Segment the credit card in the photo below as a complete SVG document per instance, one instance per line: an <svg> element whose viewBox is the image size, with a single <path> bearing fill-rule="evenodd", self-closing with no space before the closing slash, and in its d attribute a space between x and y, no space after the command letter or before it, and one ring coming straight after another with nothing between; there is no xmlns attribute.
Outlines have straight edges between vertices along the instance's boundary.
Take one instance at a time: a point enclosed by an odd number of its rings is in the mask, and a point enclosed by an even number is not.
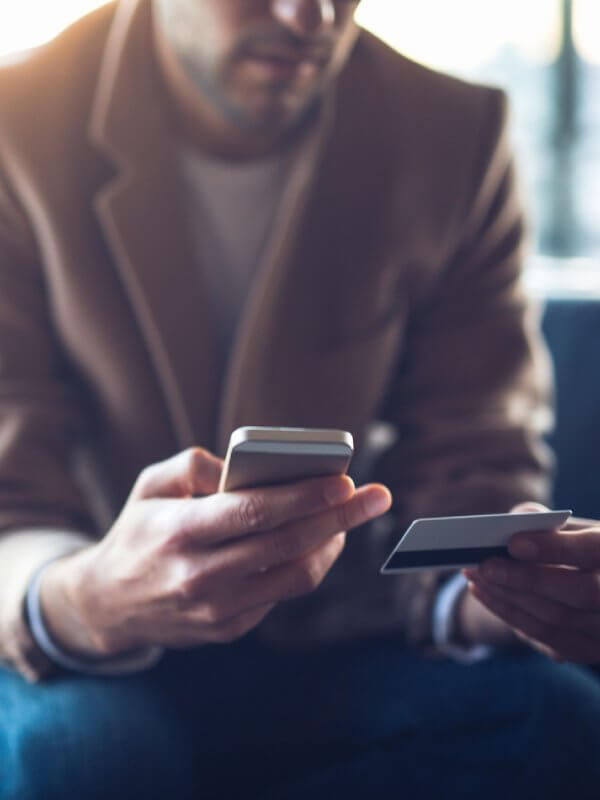
<svg viewBox="0 0 600 800"><path fill-rule="evenodd" d="M573 513L569 509L559 511L516 513L425 518L413 521L400 540L381 570L381 574L394 574L416 570L440 568L455 568L477 564L486 559L495 556L510 557L507 548L510 537L519 532L560 529Z"/></svg>

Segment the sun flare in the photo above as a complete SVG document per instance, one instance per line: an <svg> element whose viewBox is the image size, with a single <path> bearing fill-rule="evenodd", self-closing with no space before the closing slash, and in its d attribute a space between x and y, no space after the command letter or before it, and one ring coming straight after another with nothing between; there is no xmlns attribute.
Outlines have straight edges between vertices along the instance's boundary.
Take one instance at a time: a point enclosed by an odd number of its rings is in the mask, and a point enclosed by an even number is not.
<svg viewBox="0 0 600 800"><path fill-rule="evenodd" d="M470 71L491 60L505 47L514 47L528 60L537 63L551 61L557 54L560 38L560 0L503 0L497 3L467 0L363 0L356 15L360 23L409 56L437 68ZM29 49L47 41L80 16L104 4L105 0L0 0L0 56ZM575 0L575 37L581 55L594 63L600 63L600 2L596 0Z"/></svg>

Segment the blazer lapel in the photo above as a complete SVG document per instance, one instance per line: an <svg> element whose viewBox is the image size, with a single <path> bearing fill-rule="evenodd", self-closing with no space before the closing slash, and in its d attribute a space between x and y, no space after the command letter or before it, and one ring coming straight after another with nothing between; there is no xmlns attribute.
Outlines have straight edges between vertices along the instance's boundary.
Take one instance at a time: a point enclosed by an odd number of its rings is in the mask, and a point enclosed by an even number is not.
<svg viewBox="0 0 600 800"><path fill-rule="evenodd" d="M119 5L108 41L94 105L90 131L92 140L116 165L116 174L95 197L95 208L109 248L151 355L170 415L179 447L183 448L196 444L213 447L217 396L217 355L210 301L201 279L201 271L186 229L184 200L168 113L160 91L161 83L153 57L150 3L133 1Z"/></svg>
<svg viewBox="0 0 600 800"><path fill-rule="evenodd" d="M240 425L276 425L342 427L354 433L358 450L366 427L376 413L399 344L404 317L398 312L397 267L388 250L387 231L395 229L394 214L398 142L391 142L385 122L385 111L377 100L367 65L361 62L360 45L333 94L328 97L327 119L309 157L301 164L282 216L281 228L266 261L258 275L238 330L221 406L218 443L221 450L225 448L230 431Z"/></svg>
<svg viewBox="0 0 600 800"><path fill-rule="evenodd" d="M230 432L240 425L246 424L285 425L294 417L290 407L287 423L277 422L273 416L274 409L262 401L259 408L249 399L255 395L257 372L265 366L264 361L269 356L261 347L263 329L274 323L273 317L284 299L282 286L294 252L303 223L307 204L331 126L333 110L330 102L319 116L317 123L302 143L294 159L294 165L284 193L269 242L251 286L248 298L238 323L226 369L221 399L217 438L219 452L225 452ZM273 343L280 343L285 352L286 330L272 328Z"/></svg>
<svg viewBox="0 0 600 800"><path fill-rule="evenodd" d="M395 183L390 172L392 145L386 138L384 114L375 101L363 63L351 64L328 97L321 122L297 161L270 246L255 278L237 329L219 398L219 358L210 301L183 221L185 212L169 121L153 56L150 7L147 0L131 0L119 6L107 46L92 117L91 139L113 162L118 172L96 197L96 209L105 237L152 357L180 448L199 443L223 455L231 429L243 424L259 424L344 427L359 436L375 409L398 337L396 326L386 326L383 334L346 341L356 319L368 319L379 307L368 292L382 283L370 278L381 256L374 247L385 213L392 210L385 189Z"/></svg>

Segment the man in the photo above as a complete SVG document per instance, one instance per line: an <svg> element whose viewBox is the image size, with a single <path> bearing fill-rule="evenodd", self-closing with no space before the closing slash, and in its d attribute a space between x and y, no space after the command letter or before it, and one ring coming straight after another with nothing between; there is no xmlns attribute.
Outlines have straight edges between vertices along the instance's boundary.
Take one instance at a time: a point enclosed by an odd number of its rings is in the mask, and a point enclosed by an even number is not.
<svg viewBox="0 0 600 800"><path fill-rule="evenodd" d="M522 583L537 563L498 575L470 571L471 593L464 578L430 573L391 581L378 570L406 522L422 515L505 511L525 499L545 497L548 457L538 438L547 426L546 363L519 284L523 229L504 129L505 109L502 94L437 75L394 54L352 22L357 2L321 0L132 0L103 8L0 77L0 526L0 655L15 670L0 671L0 797L380 796L396 790L426 796L590 797L597 790L600 689L583 670L516 648L517 635L558 658L562 643L507 616L532 602ZM353 431L358 445L353 476L381 481L356 488L349 478L309 481L285 487L215 494L229 432L241 424L337 427ZM589 590L592 564L581 555L599 535L592 527L579 538L568 579ZM593 640L596 623L592 608L560 622ZM373 448L373 422L384 422L396 439ZM346 531L382 517L391 503L393 513L346 539ZM553 546L565 536L550 531L537 541ZM520 581L522 597L511 596L507 578ZM477 661L468 667L442 655Z"/></svg>

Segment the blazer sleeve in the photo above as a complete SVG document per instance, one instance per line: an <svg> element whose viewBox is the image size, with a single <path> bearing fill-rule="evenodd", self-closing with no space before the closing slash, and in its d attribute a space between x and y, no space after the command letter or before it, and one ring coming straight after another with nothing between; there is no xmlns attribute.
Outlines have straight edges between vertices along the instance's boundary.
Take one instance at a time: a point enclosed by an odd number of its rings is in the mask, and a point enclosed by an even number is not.
<svg viewBox="0 0 600 800"><path fill-rule="evenodd" d="M378 417L393 429L396 442L377 458L370 477L383 482L394 492L394 506L388 518L371 525L368 533L353 533L340 560L314 596L290 608L287 627L283 616L268 618L264 636L292 643L327 642L373 636L402 638L410 645L430 646L433 602L441 582L449 573L431 571L384 577L378 572L409 522L423 516L505 512L524 499L548 501L552 457L542 438L552 423L551 369L538 327L537 310L526 300L521 281L525 229L506 129L506 99L500 91L487 91L483 132L451 250L428 297L411 309L405 340Z"/></svg>
<svg viewBox="0 0 600 800"><path fill-rule="evenodd" d="M382 418L393 425L397 441L377 463L374 476L390 485L395 497L392 534L381 538L389 551L409 522L423 516L506 512L517 503L528 499L548 503L554 460L544 438L554 423L551 363L540 331L540 307L526 296L521 278L526 232L506 123L507 107L505 95L496 91L488 94L487 133L476 169L457 244L438 284L426 303L411 316L403 355L382 412ZM410 643L430 644L433 600L446 571L390 579L397 602L409 610L403 627Z"/></svg>
<svg viewBox="0 0 600 800"><path fill-rule="evenodd" d="M22 614L22 602L28 578L41 562L83 543L93 535L94 524L83 493L79 489L71 468L72 446L85 430L85 416L75 388L69 378L69 367L53 329L51 307L32 233L4 174L0 171L0 658L35 680L47 667L29 638Z"/></svg>
<svg viewBox="0 0 600 800"><path fill-rule="evenodd" d="M525 227L506 129L506 99L499 91L488 94L487 139L478 163L456 246L427 301L411 313L401 358L381 413L382 418L394 426L397 442L378 463L376 473L396 489L395 513L406 522L432 509L442 514L501 512L526 497L547 499L552 459L543 438L553 424L551 365L540 331L538 306L526 297L522 281Z"/></svg>

